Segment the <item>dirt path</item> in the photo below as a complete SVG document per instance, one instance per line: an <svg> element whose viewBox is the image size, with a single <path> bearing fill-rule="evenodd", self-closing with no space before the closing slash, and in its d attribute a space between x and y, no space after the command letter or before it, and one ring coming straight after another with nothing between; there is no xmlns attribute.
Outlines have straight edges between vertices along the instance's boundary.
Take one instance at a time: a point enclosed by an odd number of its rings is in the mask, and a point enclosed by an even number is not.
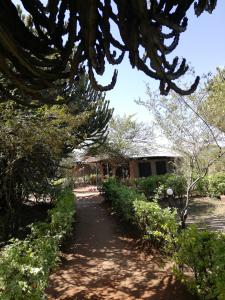
<svg viewBox="0 0 225 300"><path fill-rule="evenodd" d="M145 255L136 247L133 239L123 232L114 217L110 215L103 202L103 198L96 193L83 193L84 191L78 189L77 216L76 231L69 246L63 254L63 262L58 271L52 274L49 287L47 291L49 300L55 299L80 300L132 300L136 299L163 300L194 300L194 297L187 293L179 283L176 283L172 275L170 274L168 265L163 269L160 265L160 259Z"/></svg>

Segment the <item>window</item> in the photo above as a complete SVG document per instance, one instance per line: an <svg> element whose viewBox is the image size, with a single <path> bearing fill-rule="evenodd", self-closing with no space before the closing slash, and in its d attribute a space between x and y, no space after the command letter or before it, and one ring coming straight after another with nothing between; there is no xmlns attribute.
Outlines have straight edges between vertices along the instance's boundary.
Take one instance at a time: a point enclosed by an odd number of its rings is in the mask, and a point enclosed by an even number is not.
<svg viewBox="0 0 225 300"><path fill-rule="evenodd" d="M118 166L116 169L116 177L123 179L128 177L129 175L129 166L127 165L120 165L122 166Z"/></svg>
<svg viewBox="0 0 225 300"><path fill-rule="evenodd" d="M151 176L152 172L151 171L151 164L148 162L142 162L140 163L139 164L139 177L146 177Z"/></svg>
<svg viewBox="0 0 225 300"><path fill-rule="evenodd" d="M158 175L162 175L167 173L166 161L156 161L156 174Z"/></svg>
<svg viewBox="0 0 225 300"><path fill-rule="evenodd" d="M103 172L103 176L113 175L112 174L112 168L110 164L108 163L103 163L102 166Z"/></svg>

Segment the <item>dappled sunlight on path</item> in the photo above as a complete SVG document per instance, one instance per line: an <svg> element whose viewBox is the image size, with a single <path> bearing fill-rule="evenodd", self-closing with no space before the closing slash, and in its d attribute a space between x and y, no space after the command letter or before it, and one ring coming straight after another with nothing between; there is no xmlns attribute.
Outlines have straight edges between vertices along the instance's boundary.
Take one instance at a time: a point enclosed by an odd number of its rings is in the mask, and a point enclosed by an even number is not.
<svg viewBox="0 0 225 300"><path fill-rule="evenodd" d="M179 283L175 282L174 278L169 271L169 263L162 267L163 260L158 256L149 255L147 256L135 246L134 240L129 235L122 232L121 227L117 223L114 217L110 215L103 202L103 199L95 191L93 195L88 192L83 194L82 191L78 194L77 209L77 220L75 232L71 242L63 253L63 262L59 269L51 276L50 283L48 290L48 299L85 300L98 300L102 299L123 300L143 299L156 300L190 300L194 298L187 293Z"/></svg>

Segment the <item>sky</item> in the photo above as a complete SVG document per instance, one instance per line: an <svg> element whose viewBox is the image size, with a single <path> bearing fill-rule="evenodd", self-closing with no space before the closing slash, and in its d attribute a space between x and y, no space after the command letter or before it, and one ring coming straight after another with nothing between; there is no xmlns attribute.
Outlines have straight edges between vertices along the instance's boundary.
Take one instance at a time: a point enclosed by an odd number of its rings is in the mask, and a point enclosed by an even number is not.
<svg viewBox="0 0 225 300"><path fill-rule="evenodd" d="M204 13L199 17L195 16L193 7L189 10L188 15L189 20L186 32L181 33L179 45L173 53L172 58L176 56L185 58L195 70L197 75L201 75L210 72L214 73L217 67L225 65L225 0L219 0L216 8L212 14ZM146 89L146 83L148 83L153 90L158 88L159 82L150 78L140 71L136 69L132 69L127 58L127 56L120 65L116 67L119 72L116 85L113 90L108 92L106 98L110 100L111 105L115 110L115 114L123 115L124 114L136 114L136 119L145 122L151 122L151 118L149 113L145 108L135 104L134 100L140 98L143 100L147 100ZM106 66L106 71L103 77L98 80L102 84L108 84L111 80L114 68L111 65ZM20 3L20 0L13 0L14 3Z"/></svg>
<svg viewBox="0 0 225 300"><path fill-rule="evenodd" d="M215 73L217 66L225 66L225 1L219 0L216 8L212 14L204 13L198 18L194 14L193 7L190 9L188 17L189 21L187 31L181 34L179 44L177 48L173 53L173 57L177 56L186 58L191 65L195 69L196 75L201 75L210 72ZM150 78L140 71L136 69L132 69L127 58L117 67L118 71L119 71L117 83L113 90L107 93L107 99L110 99L111 106L115 108L115 113L120 115L127 114L136 114L137 119L146 122L152 121L149 113L145 108L135 104L134 100L140 97L143 101L147 99L145 88L146 82L150 85L152 89L157 89L159 82ZM113 68L109 65L104 78L99 81L104 83L108 81L109 82L113 72Z"/></svg>

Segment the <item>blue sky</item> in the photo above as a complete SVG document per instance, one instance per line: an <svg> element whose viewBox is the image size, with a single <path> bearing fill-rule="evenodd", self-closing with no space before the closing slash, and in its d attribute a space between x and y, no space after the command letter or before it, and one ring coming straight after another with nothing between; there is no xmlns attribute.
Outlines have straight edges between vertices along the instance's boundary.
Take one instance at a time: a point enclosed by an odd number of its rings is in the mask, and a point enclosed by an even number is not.
<svg viewBox="0 0 225 300"><path fill-rule="evenodd" d="M181 35L179 44L173 56L185 57L195 69L197 75L210 72L215 72L217 66L225 66L225 1L218 0L218 5L212 14L205 13L198 18L193 14L193 7L189 12L189 24L186 32ZM151 79L141 72L131 68L127 59L125 59L120 66L116 67L119 71L118 80L114 89L107 93L107 97L111 102L111 106L115 108L115 113L122 115L125 113L136 113L138 119L146 122L150 120L150 116L146 109L135 104L133 100L139 98L146 99L145 88L145 82L150 84L153 90L154 89L158 88L158 81ZM109 81L112 73L112 69L110 65L104 77ZM106 80L100 80L104 82Z"/></svg>

